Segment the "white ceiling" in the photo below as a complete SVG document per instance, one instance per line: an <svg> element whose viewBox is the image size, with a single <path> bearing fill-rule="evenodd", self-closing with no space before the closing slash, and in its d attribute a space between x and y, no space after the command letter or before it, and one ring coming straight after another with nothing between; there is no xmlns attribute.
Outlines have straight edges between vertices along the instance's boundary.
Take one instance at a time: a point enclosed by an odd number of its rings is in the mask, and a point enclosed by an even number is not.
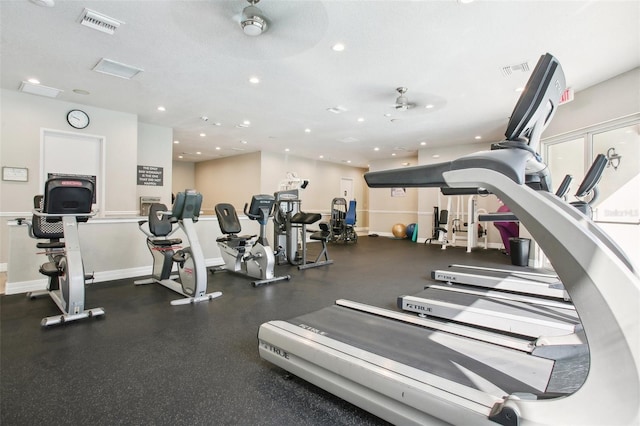
<svg viewBox="0 0 640 426"><path fill-rule="evenodd" d="M293 155L364 166L375 159L414 156L422 141L435 150L444 145L476 143L475 136L482 135L482 144L501 139L518 94L515 89L524 85L531 71L503 75L502 68L527 62L531 70L542 53L551 52L561 61L569 85L578 91L640 66L640 1L477 1L466 5L454 0L430 1L297 1L263 0L257 5L271 22L268 31L258 37L249 37L238 27L237 16L248 3L244 0L220 1L56 1L53 7L38 6L35 1L0 1L1 87L16 91L22 81L35 76L42 84L64 90L57 99L136 114L142 122L174 128L174 158L185 152L183 161L199 161L260 150L289 153ZM82 26L77 21L85 7L124 22L113 36ZM130 81L91 71L102 57L144 69ZM408 86L407 96L417 107L398 113L392 107L398 86ZM347 46L342 53L331 50L338 41ZM347 110L337 115L326 110L333 106ZM260 78L259 85L248 82L253 75ZM74 93L74 89L87 90L88 95ZM235 127L247 119L250 127Z"/></svg>

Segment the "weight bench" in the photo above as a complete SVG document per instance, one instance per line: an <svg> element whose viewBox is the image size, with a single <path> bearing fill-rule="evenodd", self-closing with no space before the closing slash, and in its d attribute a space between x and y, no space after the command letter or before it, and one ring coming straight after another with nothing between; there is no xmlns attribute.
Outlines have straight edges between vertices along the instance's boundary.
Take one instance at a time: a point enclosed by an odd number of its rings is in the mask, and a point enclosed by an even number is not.
<svg viewBox="0 0 640 426"><path fill-rule="evenodd" d="M320 253L314 262L307 262L306 257L306 226L315 223L321 219L321 214L317 213L312 213L298 212L292 216L290 221L292 225L299 226L302 230L302 259L300 264L298 264L298 269L300 270L332 264L334 260L328 259L327 242L331 234L328 223L320 223L320 231L314 232L309 238L313 240L321 241L323 247ZM320 259L324 256L324 260Z"/></svg>

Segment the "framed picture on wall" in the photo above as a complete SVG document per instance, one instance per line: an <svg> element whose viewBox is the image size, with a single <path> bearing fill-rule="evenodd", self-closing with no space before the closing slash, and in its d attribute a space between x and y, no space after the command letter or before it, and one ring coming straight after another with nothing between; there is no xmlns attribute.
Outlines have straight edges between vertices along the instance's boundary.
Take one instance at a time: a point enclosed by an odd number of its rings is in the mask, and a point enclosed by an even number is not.
<svg viewBox="0 0 640 426"><path fill-rule="evenodd" d="M5 181L28 182L28 169L21 167L2 167L2 180Z"/></svg>
<svg viewBox="0 0 640 426"><path fill-rule="evenodd" d="M402 197L406 196L406 189L404 188L391 188L391 197Z"/></svg>

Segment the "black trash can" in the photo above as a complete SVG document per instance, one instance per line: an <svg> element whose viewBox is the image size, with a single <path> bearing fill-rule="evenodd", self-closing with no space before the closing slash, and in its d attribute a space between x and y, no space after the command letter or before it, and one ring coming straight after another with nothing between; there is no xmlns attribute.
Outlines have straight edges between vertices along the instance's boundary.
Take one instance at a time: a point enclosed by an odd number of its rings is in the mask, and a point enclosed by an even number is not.
<svg viewBox="0 0 640 426"><path fill-rule="evenodd" d="M509 238L511 260L513 265L520 266L528 266L528 262L530 246L530 239L522 238L513 238Z"/></svg>

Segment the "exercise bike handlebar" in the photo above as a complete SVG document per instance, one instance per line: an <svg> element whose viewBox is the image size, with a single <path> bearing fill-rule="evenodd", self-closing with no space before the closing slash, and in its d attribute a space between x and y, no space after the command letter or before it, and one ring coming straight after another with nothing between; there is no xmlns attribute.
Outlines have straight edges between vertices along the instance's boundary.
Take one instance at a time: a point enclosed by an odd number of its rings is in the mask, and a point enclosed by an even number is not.
<svg viewBox="0 0 640 426"><path fill-rule="evenodd" d="M262 216L259 214L253 214L248 211L249 203L245 203L243 210L244 214L251 219L256 220L260 218ZM270 213L269 214L270 216Z"/></svg>

